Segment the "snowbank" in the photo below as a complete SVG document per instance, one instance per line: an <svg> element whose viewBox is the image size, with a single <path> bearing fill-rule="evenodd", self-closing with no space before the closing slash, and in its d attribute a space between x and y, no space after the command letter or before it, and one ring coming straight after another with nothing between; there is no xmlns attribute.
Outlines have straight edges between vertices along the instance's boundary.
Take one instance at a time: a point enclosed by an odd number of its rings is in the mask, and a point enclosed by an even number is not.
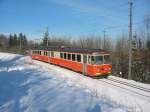
<svg viewBox="0 0 150 112"><path fill-rule="evenodd" d="M5 53L0 53L0 61L9 61L19 56L21 56L17 54Z"/></svg>

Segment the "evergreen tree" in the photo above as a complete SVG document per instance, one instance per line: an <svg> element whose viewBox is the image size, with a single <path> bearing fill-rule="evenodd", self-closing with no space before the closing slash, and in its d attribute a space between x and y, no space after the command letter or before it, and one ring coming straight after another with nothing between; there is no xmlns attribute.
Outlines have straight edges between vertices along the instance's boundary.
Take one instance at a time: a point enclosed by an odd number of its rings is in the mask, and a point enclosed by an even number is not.
<svg viewBox="0 0 150 112"><path fill-rule="evenodd" d="M19 33L18 42L19 40L18 44L19 42L19 48L22 49L23 45L23 34L21 33Z"/></svg>
<svg viewBox="0 0 150 112"><path fill-rule="evenodd" d="M16 46L17 48L17 43L18 39L16 38L18 38L16 34L14 34L13 39L13 46Z"/></svg>
<svg viewBox="0 0 150 112"><path fill-rule="evenodd" d="M43 44L42 42L43 46L48 46L49 40L49 34L48 29L47 27L45 34L44 32Z"/></svg>
<svg viewBox="0 0 150 112"><path fill-rule="evenodd" d="M13 37L10 33L9 38L9 45L10 47L13 46Z"/></svg>
<svg viewBox="0 0 150 112"><path fill-rule="evenodd" d="M27 39L25 35L23 35L23 46L26 47L27 45Z"/></svg>

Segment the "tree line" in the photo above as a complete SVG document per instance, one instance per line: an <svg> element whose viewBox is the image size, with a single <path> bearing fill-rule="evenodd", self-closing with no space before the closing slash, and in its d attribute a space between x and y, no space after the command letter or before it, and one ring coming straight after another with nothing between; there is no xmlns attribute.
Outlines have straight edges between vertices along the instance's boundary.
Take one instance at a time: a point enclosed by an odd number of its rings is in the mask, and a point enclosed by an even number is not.
<svg viewBox="0 0 150 112"><path fill-rule="evenodd" d="M13 34L7 35L1 34L0 37L0 50L2 51L15 52L13 53L20 51L26 50L28 45L28 41L26 35L22 33L18 33L20 34L15 34L11 35Z"/></svg>
<svg viewBox="0 0 150 112"><path fill-rule="evenodd" d="M27 39L25 35L21 33L20 32L18 36L17 34L11 35L10 33L9 38L9 46L11 47L15 46L13 47L21 48L25 48L27 45Z"/></svg>

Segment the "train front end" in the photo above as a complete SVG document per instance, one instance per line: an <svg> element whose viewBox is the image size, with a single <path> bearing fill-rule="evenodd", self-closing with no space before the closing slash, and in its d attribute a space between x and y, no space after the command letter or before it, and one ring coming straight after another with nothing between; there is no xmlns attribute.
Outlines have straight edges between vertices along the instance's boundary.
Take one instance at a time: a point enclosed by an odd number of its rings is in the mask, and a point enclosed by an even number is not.
<svg viewBox="0 0 150 112"><path fill-rule="evenodd" d="M104 54L102 55L92 56L91 58L93 65L93 72L94 76L107 76L112 73L111 57L109 54L108 54Z"/></svg>

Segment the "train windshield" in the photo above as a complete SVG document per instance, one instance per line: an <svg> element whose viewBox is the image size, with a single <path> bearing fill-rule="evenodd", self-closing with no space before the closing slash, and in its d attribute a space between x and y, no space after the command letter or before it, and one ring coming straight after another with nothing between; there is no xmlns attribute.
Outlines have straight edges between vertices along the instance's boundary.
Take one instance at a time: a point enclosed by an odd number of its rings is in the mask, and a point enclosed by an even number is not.
<svg viewBox="0 0 150 112"><path fill-rule="evenodd" d="M110 64L111 63L111 59L110 55L104 55L104 64Z"/></svg>
<svg viewBox="0 0 150 112"><path fill-rule="evenodd" d="M91 59L91 63L94 64L99 65L103 64L103 56L92 56Z"/></svg>
<svg viewBox="0 0 150 112"><path fill-rule="evenodd" d="M105 55L101 56L91 56L91 63L94 64L98 65L105 64L110 64L111 63L111 59L110 55Z"/></svg>

